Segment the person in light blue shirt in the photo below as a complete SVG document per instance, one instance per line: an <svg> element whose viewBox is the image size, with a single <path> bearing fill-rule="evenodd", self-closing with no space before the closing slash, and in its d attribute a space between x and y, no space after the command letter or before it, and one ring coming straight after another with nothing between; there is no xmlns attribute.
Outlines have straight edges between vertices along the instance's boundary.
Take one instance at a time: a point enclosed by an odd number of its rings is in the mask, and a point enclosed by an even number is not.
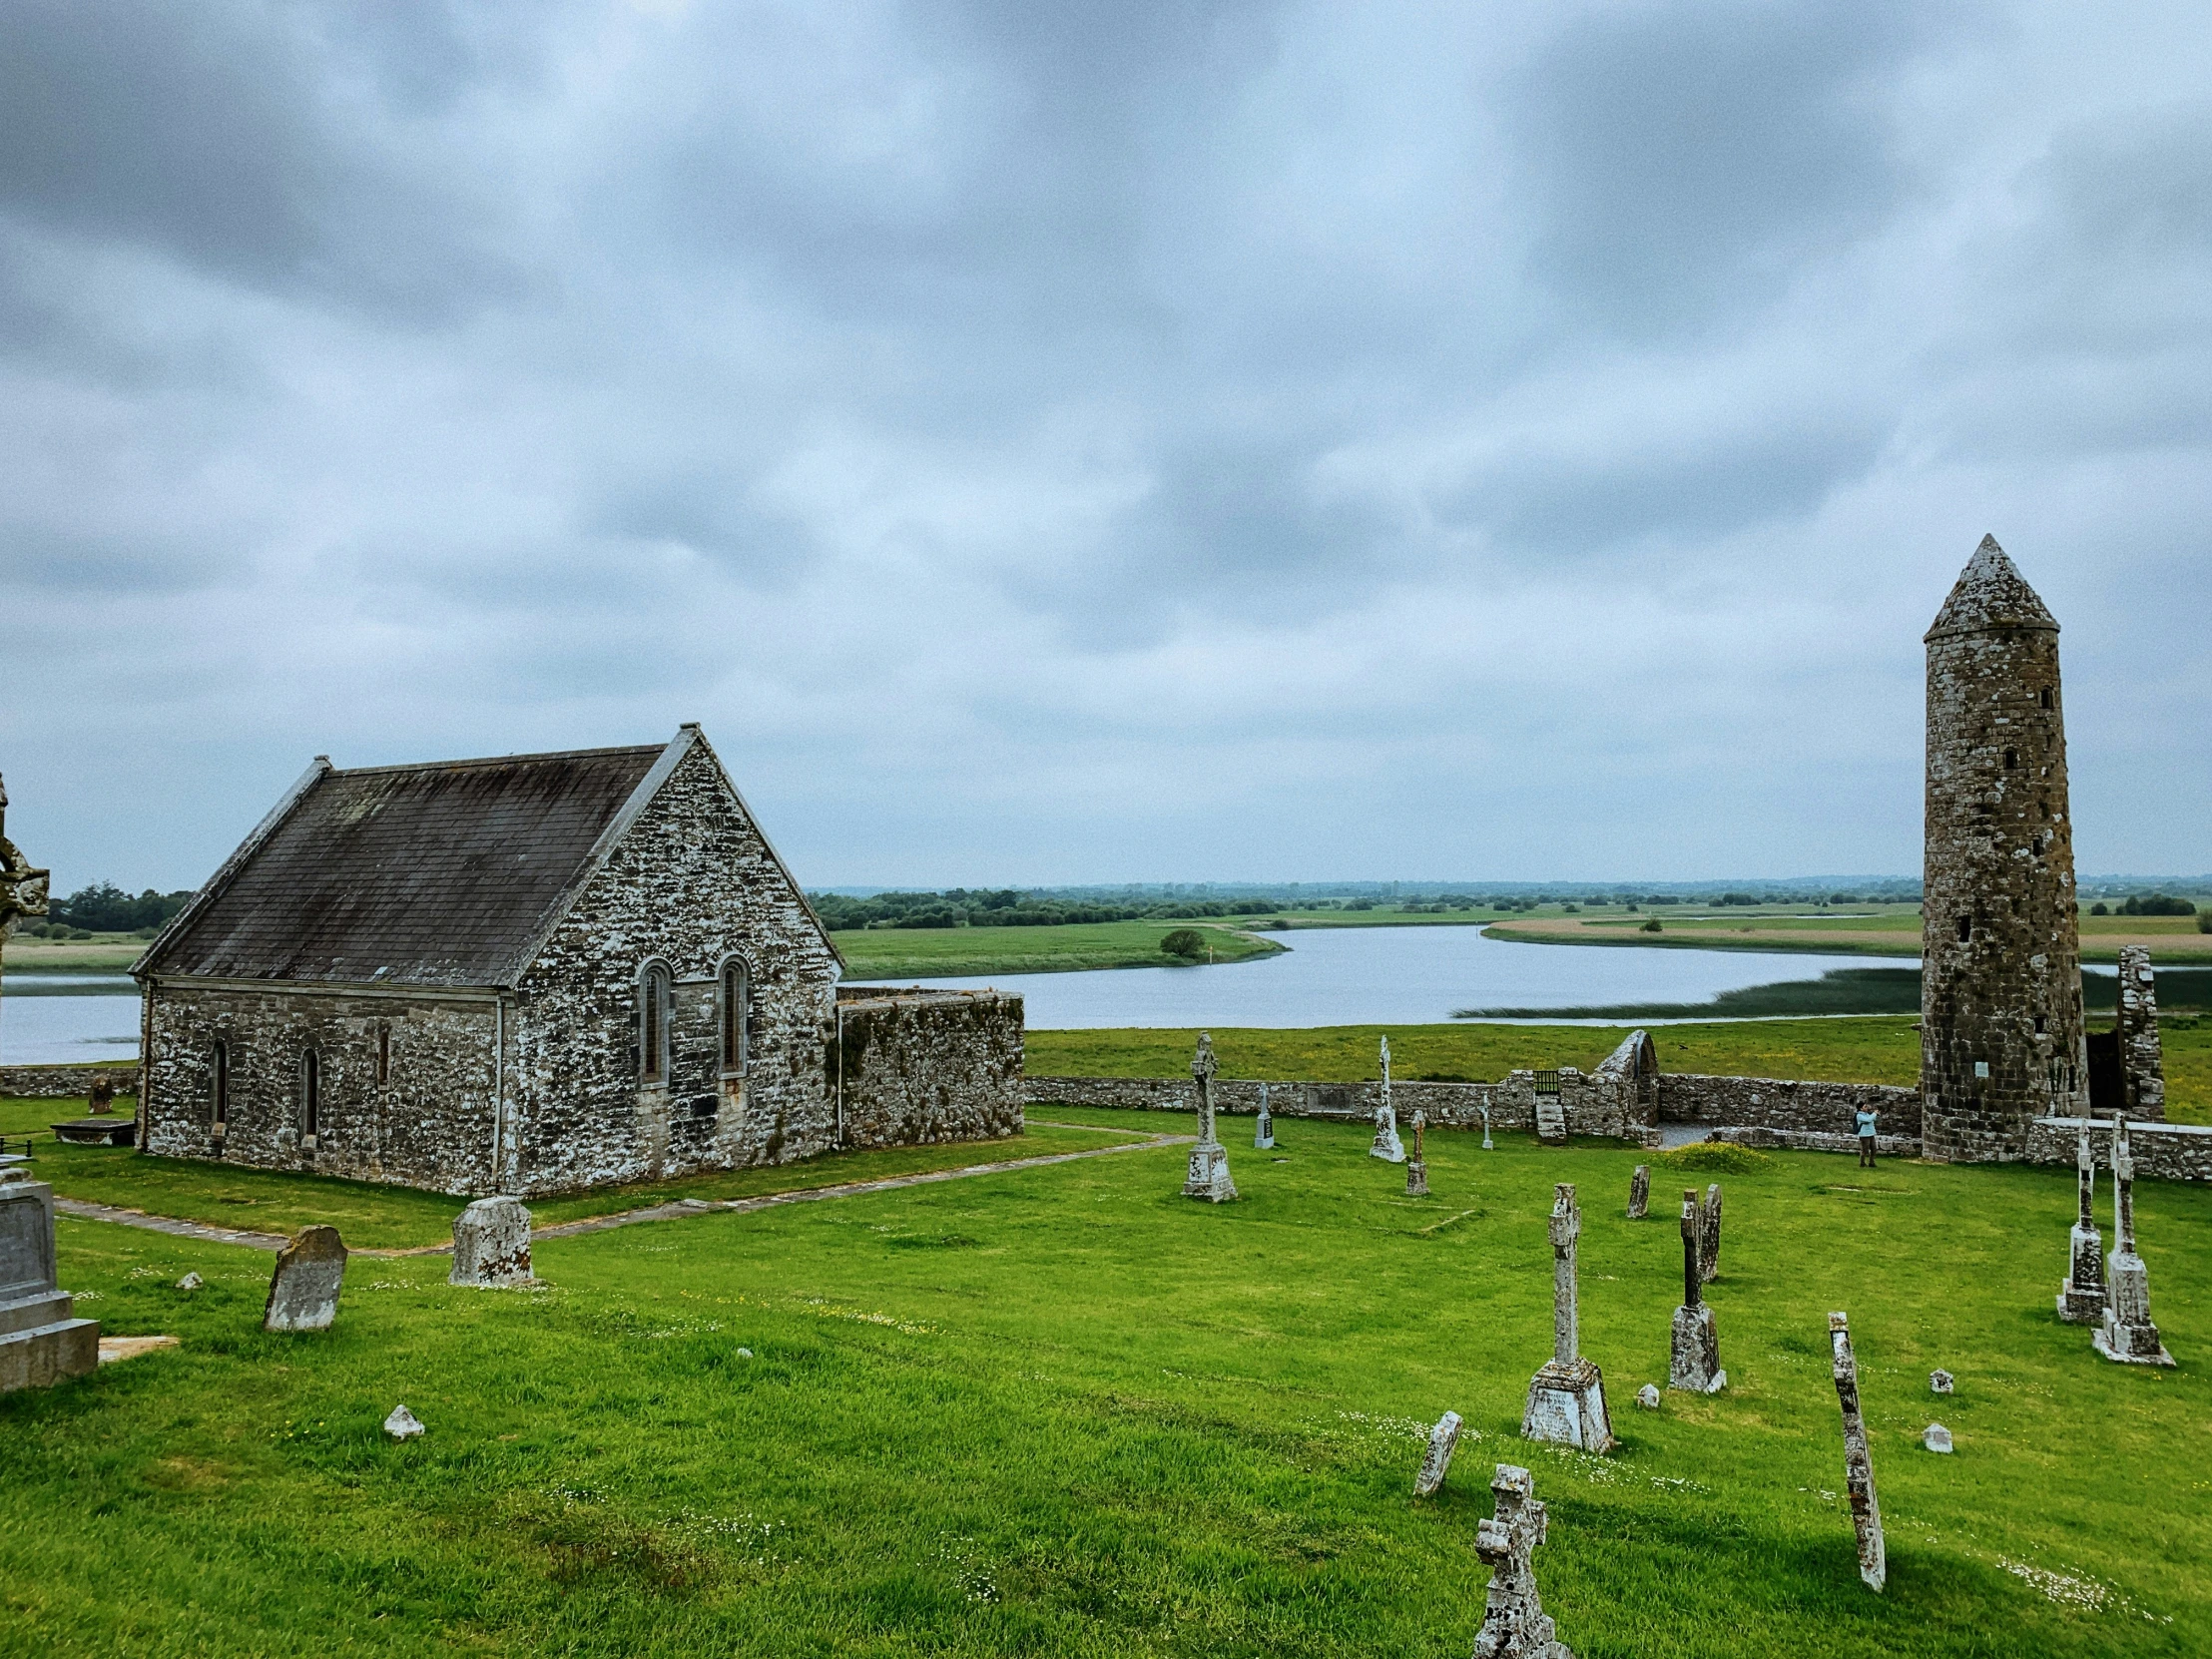
<svg viewBox="0 0 2212 1659"><path fill-rule="evenodd" d="M1863 1107L1856 1112L1856 1124L1859 1143L1860 1168L1876 1168L1876 1137L1879 1112L1870 1107Z"/></svg>

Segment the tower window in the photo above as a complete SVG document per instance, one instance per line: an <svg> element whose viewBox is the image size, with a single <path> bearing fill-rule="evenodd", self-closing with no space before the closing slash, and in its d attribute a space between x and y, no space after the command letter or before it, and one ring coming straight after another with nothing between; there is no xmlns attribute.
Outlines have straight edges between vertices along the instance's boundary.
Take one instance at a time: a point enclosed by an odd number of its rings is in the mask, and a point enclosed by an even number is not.
<svg viewBox="0 0 2212 1659"><path fill-rule="evenodd" d="M379 1023L376 1032L375 1081L379 1087L388 1084L390 1075L391 1032L388 1023Z"/></svg>
<svg viewBox="0 0 2212 1659"><path fill-rule="evenodd" d="M2017 769L2018 764L2018 755L2016 750L2008 749L2004 753L2004 765L2007 770Z"/></svg>
<svg viewBox="0 0 2212 1659"><path fill-rule="evenodd" d="M2033 1027L2035 1034L2042 1035L2046 1033L2047 1025L2046 1016L2041 1014L2034 1015Z"/></svg>
<svg viewBox="0 0 2212 1659"><path fill-rule="evenodd" d="M2054 705L2053 693L2050 688L2041 688L2039 695L2039 702L2042 709L2047 711L2052 709Z"/></svg>
<svg viewBox="0 0 2212 1659"><path fill-rule="evenodd" d="M230 1085L230 1059L227 1041L219 1040L214 1043L211 1060L212 1121L219 1126L225 1124L227 1120Z"/></svg>
<svg viewBox="0 0 2212 1659"><path fill-rule="evenodd" d="M1966 942L1970 940L1972 932L1972 919L1970 914L1960 914L1956 919L1956 935L1959 942Z"/></svg>

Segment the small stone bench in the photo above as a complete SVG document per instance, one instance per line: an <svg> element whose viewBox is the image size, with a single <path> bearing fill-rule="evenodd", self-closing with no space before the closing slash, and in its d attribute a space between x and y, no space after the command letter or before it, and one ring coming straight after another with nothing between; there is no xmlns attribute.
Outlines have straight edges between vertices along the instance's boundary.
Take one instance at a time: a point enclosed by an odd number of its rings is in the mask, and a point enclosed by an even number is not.
<svg viewBox="0 0 2212 1659"><path fill-rule="evenodd" d="M72 1144L126 1146L133 1142L136 1126L135 1118L93 1117L49 1125L58 1139Z"/></svg>

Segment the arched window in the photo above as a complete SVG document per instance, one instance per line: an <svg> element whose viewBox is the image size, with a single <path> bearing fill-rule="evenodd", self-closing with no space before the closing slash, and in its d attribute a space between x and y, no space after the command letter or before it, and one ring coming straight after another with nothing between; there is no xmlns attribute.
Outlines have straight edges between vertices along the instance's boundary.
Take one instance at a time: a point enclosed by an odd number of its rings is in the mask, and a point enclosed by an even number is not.
<svg viewBox="0 0 2212 1659"><path fill-rule="evenodd" d="M750 1037L750 978L743 961L732 959L723 965L720 984L720 1006L722 1069L726 1075L742 1075L746 1069Z"/></svg>
<svg viewBox="0 0 2212 1659"><path fill-rule="evenodd" d="M301 1075L301 1119L302 1135L313 1138L318 1132L319 1098L319 1060L316 1051L310 1048L302 1056Z"/></svg>
<svg viewBox="0 0 2212 1659"><path fill-rule="evenodd" d="M213 1045L211 1061L212 1122L219 1127L227 1122L230 1087L230 1055L227 1041L217 1040Z"/></svg>
<svg viewBox="0 0 2212 1659"><path fill-rule="evenodd" d="M652 963L645 968L640 979L639 1014L640 1076L646 1083L664 1083L669 1074L670 1042L669 1026L672 996L672 977L666 965Z"/></svg>

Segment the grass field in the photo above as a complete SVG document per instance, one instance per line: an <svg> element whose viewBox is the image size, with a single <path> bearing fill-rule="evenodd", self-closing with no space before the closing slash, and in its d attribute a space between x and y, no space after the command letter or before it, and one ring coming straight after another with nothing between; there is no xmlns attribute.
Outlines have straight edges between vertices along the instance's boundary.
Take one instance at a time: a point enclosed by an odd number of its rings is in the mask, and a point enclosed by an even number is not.
<svg viewBox="0 0 2212 1659"><path fill-rule="evenodd" d="M1289 1121L1276 1159L1231 1146L1243 1202L1217 1209L1180 1200L1181 1152L1153 1151L754 1215L715 1216L539 1245L542 1294L452 1291L439 1258L356 1261L332 1332L284 1339L259 1333L267 1255L65 1219L61 1278L114 1333L177 1333L184 1346L55 1389L0 1398L9 1501L0 1520L0 1652L30 1654L1465 1655L1488 1577L1472 1550L1493 1461L1529 1464L1551 1517L1537 1567L1547 1608L1583 1659L2197 1654L2212 1646L2212 1485L2191 1453L2212 1413L2212 1192L2145 1183L2137 1200L2156 1306L2178 1374L2110 1367L2049 1312L2073 1201L2069 1172L1894 1165L1866 1176L1845 1159L1780 1154L1732 1175L1716 1305L1729 1392L1634 1409L1635 1386L1663 1377L1681 1253L1673 1221L1620 1219L1633 1151L1430 1136L1431 1199L1408 1202L1360 1127ZM1550 1350L1550 1185L1582 1184L1583 1350L1604 1366L1622 1450L1605 1460L1526 1444L1515 1433L1528 1376ZM1891 1551L1887 1594L1858 1585L1824 1331L1831 1307L1851 1311ZM1432 1502L1409 1497L1424 1426L1449 1407L1467 1419L1450 1483ZM430 1431L395 1445L377 1425L403 1399ZM1956 1433L1956 1456L1921 1452L1919 1429L1937 1416ZM1656 1189L1710 1178L1662 1159ZM1954 1398L1927 1394L1935 1366L1958 1375Z"/></svg>

